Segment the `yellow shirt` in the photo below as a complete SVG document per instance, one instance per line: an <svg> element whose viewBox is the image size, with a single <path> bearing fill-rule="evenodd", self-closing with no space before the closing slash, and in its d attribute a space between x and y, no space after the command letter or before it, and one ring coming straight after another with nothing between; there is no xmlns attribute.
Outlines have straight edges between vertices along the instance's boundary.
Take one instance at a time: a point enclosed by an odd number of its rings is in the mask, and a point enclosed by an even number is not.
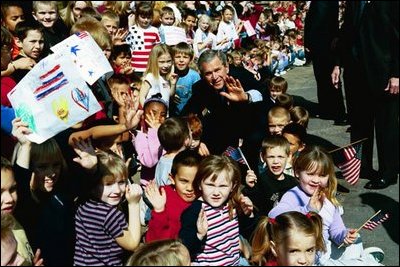
<svg viewBox="0 0 400 267"><path fill-rule="evenodd" d="M15 222L14 227L12 231L17 241L17 251L25 260L23 265L28 266L32 266L32 260L34 256L32 249L26 236L26 234L23 228L19 223L18 221L14 219Z"/></svg>

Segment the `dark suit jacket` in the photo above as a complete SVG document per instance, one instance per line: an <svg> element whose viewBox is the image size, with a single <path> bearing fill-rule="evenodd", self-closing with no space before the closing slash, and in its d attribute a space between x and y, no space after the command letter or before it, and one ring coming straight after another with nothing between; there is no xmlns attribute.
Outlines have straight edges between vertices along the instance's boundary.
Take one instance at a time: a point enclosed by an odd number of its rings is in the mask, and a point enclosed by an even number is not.
<svg viewBox="0 0 400 267"><path fill-rule="evenodd" d="M340 38L341 58L342 64L346 69L346 64L355 57L359 63L360 68L364 68L366 75L367 82L374 91L375 95L379 95L383 94L383 90L387 85L389 78L394 77L399 77L399 2L395 1L371 1L365 5L362 13L358 18L358 7L359 1L347 1L343 27L342 28Z"/></svg>

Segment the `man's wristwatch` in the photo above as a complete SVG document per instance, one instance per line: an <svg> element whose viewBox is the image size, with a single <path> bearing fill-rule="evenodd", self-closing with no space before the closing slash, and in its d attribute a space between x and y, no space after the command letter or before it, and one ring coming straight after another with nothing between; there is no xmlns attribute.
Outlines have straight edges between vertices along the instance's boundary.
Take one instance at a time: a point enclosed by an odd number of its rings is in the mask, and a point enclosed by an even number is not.
<svg viewBox="0 0 400 267"><path fill-rule="evenodd" d="M252 98L250 93L245 93L249 96L248 97L247 103L252 103L252 101L253 103Z"/></svg>

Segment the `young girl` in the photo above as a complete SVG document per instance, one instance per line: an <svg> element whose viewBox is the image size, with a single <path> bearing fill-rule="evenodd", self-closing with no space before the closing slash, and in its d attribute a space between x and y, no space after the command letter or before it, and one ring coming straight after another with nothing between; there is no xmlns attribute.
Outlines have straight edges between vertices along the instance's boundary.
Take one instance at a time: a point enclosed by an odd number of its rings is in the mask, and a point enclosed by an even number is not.
<svg viewBox="0 0 400 267"><path fill-rule="evenodd" d="M360 236L356 233L356 229L347 229L340 214L339 203L336 197L337 180L335 174L334 165L331 156L324 150L317 146L307 146L299 155L294 164L294 172L299 181L299 185L286 192L281 199L277 206L270 211L268 216L274 218L280 214L289 211L298 211L304 213L311 211L317 212L323 218L323 235L327 251L324 253L318 253L318 263L325 266L339 265L358 266L379 265L379 263L371 254L363 253L363 248ZM341 243L345 243L347 247L337 248ZM383 253L383 251L372 251Z"/></svg>
<svg viewBox="0 0 400 267"><path fill-rule="evenodd" d="M199 17L198 22L198 27L195 33L194 39L193 42L193 46L195 57L195 59L198 59L201 53L208 49L215 49L216 45L216 37L210 30L210 17L204 14Z"/></svg>
<svg viewBox="0 0 400 267"><path fill-rule="evenodd" d="M281 214L274 219L265 216L261 217L253 234L252 241L252 253L251 262L256 265L261 266L310 266L315 264L316 251L325 251L324 241L322 234L322 219L316 212L310 212L305 215L296 211L292 211Z"/></svg>
<svg viewBox="0 0 400 267"><path fill-rule="evenodd" d="M157 28L151 26L153 15L153 9L149 2L142 1L136 6L135 17L135 24L129 28L129 32L126 38L126 43L130 45L132 53L131 64L137 74L141 76L146 69L147 63L149 59L150 53L152 49L156 44L160 42L160 38L159 33Z"/></svg>
<svg viewBox="0 0 400 267"><path fill-rule="evenodd" d="M126 266L190 266L190 257L189 253L187 249L180 241L173 239L163 239L147 243L138 248L132 256L128 260Z"/></svg>
<svg viewBox="0 0 400 267"><path fill-rule="evenodd" d="M221 12L222 14L222 19L219 24L216 38L218 46L217 49L226 52L230 50L235 48L235 43L239 38L238 33L243 29L243 24L241 21L235 26L233 19L235 12L234 8L229 5L225 5Z"/></svg>
<svg viewBox="0 0 400 267"><path fill-rule="evenodd" d="M142 192L141 186L134 184L129 184L128 179L128 172L124 162L118 155L106 152L100 151L96 153L98 158L97 169L97 176L94 181L95 185L91 192L88 200L79 206L75 217L76 239L75 244L74 265L78 265L82 266L93 265L121 266L124 249L132 251L136 249L140 241L140 231L139 202ZM129 218L127 224L124 214L117 207L121 202L125 195L128 204Z"/></svg>
<svg viewBox="0 0 400 267"><path fill-rule="evenodd" d="M236 162L226 156L211 155L205 158L200 164L193 183L194 191L201 197L193 202L191 206L184 211L181 218L182 225L179 236L190 252L192 260L196 265L231 266L238 265L240 260L239 221L239 214L249 220L246 225L249 226L251 221L248 217L253 217L253 205L249 199L241 195L240 190L241 179L239 167ZM241 230L245 230L242 226L247 226L241 224Z"/></svg>
<svg viewBox="0 0 400 267"><path fill-rule="evenodd" d="M168 46L164 44L157 44L151 51L149 61L146 70L144 74L142 86L140 91L139 100L142 107L144 104L145 100L158 93L161 93L163 100L169 105L169 101L171 97L175 94L175 90L177 79L177 74L174 74L172 57L169 50Z"/></svg>

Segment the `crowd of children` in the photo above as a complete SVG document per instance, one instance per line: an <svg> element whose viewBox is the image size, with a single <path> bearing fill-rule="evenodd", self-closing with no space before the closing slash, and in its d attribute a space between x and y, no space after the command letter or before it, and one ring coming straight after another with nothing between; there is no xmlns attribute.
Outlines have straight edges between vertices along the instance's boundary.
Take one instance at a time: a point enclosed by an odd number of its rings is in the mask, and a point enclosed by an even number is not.
<svg viewBox="0 0 400 267"><path fill-rule="evenodd" d="M155 265L174 266L203 265L233 266L244 265L380 265L382 250L364 250L358 234L345 228L340 212L340 204L335 196L337 183L332 160L326 151L307 142L308 110L294 103L289 84L282 76L292 67L305 65L305 53L302 42L303 24L307 9L306 1L270 1L263 6L254 1L66 1L38 1L23 3L3 1L1 5L1 70L2 140L9 140L8 146L2 146L1 181L1 265L77 265L138 266ZM102 76L90 87L103 109L94 115L40 144L29 141L28 136L32 131L26 122L15 116L7 95L34 66L51 52L50 48L73 33L87 30L109 61L114 73L111 77ZM248 159L247 167L220 153L239 139ZM173 46L167 45L169 27L184 28L187 40ZM341 250L337 248L343 241L348 247ZM332 253L341 253L338 259Z"/></svg>

